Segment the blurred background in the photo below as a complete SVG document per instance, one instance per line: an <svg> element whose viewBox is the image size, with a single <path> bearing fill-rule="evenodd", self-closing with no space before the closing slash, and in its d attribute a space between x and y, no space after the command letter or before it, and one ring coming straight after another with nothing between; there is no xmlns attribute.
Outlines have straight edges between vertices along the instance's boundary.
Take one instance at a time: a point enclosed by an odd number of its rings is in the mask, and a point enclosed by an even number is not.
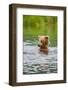
<svg viewBox="0 0 68 90"><path fill-rule="evenodd" d="M23 22L24 32L23 30L24 34L23 32L24 36L24 41L29 40L34 41L35 45L36 44L36 40L38 40L38 36L41 35L48 35L49 36L50 46L55 47L53 46L57 46L57 26L58 28L57 23L57 16L37 16L33 15L35 16L31 15L24 15L23 18Z"/></svg>

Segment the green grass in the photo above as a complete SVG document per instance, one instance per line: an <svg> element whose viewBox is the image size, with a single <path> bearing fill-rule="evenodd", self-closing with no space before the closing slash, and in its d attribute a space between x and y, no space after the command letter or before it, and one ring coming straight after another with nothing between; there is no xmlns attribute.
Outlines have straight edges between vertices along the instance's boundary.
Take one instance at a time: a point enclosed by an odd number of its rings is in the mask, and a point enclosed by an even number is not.
<svg viewBox="0 0 68 90"><path fill-rule="evenodd" d="M24 41L31 40L33 41L34 39L34 41L37 40L38 40L38 36L41 35L48 35L49 36L50 46L52 46L50 47L57 46L57 16L40 16L28 15L24 15L23 18L23 24L24 28L23 29Z"/></svg>

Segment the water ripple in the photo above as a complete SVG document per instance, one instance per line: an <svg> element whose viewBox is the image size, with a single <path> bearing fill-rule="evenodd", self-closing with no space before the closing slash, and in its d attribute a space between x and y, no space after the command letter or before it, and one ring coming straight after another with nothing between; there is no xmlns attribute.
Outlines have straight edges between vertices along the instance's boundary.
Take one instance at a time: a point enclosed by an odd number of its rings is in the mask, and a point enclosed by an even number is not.
<svg viewBox="0 0 68 90"><path fill-rule="evenodd" d="M48 55L47 55L43 53L39 52L39 49L37 45L32 45L34 44L24 42L24 53L23 51L24 55L23 69L23 74L38 74L42 73L40 74L45 73L57 73L57 47L49 47L49 50Z"/></svg>

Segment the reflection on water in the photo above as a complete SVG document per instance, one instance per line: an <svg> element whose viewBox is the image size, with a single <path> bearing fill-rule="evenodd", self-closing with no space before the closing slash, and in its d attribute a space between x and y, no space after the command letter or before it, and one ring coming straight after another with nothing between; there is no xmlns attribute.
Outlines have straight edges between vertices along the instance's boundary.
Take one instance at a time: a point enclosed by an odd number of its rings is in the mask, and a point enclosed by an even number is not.
<svg viewBox="0 0 68 90"><path fill-rule="evenodd" d="M49 50L48 55L45 54L41 52L39 52L39 49L37 45L32 43L31 41L30 43L24 42L24 55L23 68L23 74L36 74L49 73L57 73L57 48L55 47L49 47Z"/></svg>

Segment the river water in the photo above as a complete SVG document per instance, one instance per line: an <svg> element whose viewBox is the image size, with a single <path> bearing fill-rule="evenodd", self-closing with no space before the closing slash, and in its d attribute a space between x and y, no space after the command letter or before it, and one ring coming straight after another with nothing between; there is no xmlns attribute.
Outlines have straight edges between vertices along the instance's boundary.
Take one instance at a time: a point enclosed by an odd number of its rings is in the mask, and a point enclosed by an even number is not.
<svg viewBox="0 0 68 90"><path fill-rule="evenodd" d="M46 74L53 73L57 73L57 47L51 47L47 48L49 49L48 55L45 54L41 52L39 52L39 47L35 44L34 44L31 42L27 43L29 42L24 42L24 54L23 67L23 74L27 75L30 74Z"/></svg>

